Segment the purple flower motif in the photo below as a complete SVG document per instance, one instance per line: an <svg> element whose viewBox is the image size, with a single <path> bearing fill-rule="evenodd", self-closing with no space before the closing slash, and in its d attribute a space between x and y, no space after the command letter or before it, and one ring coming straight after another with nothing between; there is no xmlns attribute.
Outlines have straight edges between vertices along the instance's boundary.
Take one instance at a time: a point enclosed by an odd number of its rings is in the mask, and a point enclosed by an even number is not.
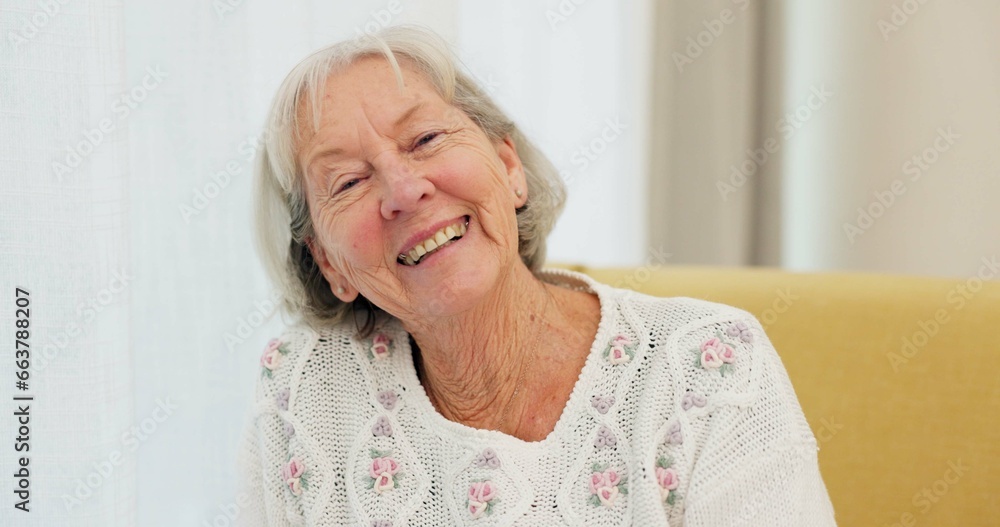
<svg viewBox="0 0 1000 527"><path fill-rule="evenodd" d="M485 448L481 454L479 454L474 462L475 466L479 467L496 469L500 467L500 462L494 449L490 448Z"/></svg>
<svg viewBox="0 0 1000 527"><path fill-rule="evenodd" d="M295 433L293 425L289 422L286 421L284 424L283 429L285 436L291 437Z"/></svg>
<svg viewBox="0 0 1000 527"><path fill-rule="evenodd" d="M750 329L746 323L741 321L742 322L736 322L727 329L726 334L734 338L738 338L746 343L751 343L753 340L753 335Z"/></svg>
<svg viewBox="0 0 1000 527"><path fill-rule="evenodd" d="M594 395L591 400L592 405L598 412L602 414L606 414L611 407L615 402L615 398L610 396L606 397L598 396Z"/></svg>
<svg viewBox="0 0 1000 527"><path fill-rule="evenodd" d="M373 520L371 523L371 527L392 527L392 523L388 520L381 519L379 520Z"/></svg>
<svg viewBox="0 0 1000 527"><path fill-rule="evenodd" d="M277 405L280 410L284 411L288 410L289 400L290 396L290 392L288 388L282 388L276 395L275 401Z"/></svg>
<svg viewBox="0 0 1000 527"><path fill-rule="evenodd" d="M692 406L703 407L707 404L707 398L702 395L696 394L693 392L686 392L682 399L681 405L684 410L689 410Z"/></svg>
<svg viewBox="0 0 1000 527"><path fill-rule="evenodd" d="M390 411L394 409L397 401L397 395L394 391L390 390L386 390L378 393L377 398L378 401L385 409Z"/></svg>
<svg viewBox="0 0 1000 527"><path fill-rule="evenodd" d="M386 416L379 416L376 422L372 427L372 434L375 436L383 436L387 437L392 435L392 428L390 422Z"/></svg>
<svg viewBox="0 0 1000 527"><path fill-rule="evenodd" d="M599 449L606 448L612 448L616 446L617 442L616 438L613 433L609 428L602 426L598 431L593 444Z"/></svg>
<svg viewBox="0 0 1000 527"><path fill-rule="evenodd" d="M683 435L681 429L681 425L679 421L675 421L667 431L666 444L683 444Z"/></svg>

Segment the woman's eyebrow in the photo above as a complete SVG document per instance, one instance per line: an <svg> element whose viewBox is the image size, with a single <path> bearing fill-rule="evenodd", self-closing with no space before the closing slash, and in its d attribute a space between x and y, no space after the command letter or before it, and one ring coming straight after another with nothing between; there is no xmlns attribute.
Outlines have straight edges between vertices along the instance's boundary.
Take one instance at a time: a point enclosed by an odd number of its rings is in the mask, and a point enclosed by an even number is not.
<svg viewBox="0 0 1000 527"><path fill-rule="evenodd" d="M402 113L400 117L393 123L393 127L397 128L403 123L412 117L413 114L425 106L424 102L418 102Z"/></svg>

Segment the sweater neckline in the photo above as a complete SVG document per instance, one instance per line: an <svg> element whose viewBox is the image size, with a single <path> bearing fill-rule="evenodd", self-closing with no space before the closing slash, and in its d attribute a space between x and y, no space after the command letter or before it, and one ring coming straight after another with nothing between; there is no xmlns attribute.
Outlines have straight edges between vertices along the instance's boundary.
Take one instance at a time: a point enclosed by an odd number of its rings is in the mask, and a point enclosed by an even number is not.
<svg viewBox="0 0 1000 527"><path fill-rule="evenodd" d="M614 306L610 288L581 273L562 269L546 268L538 271L537 276L548 283L572 288L597 295L600 305L600 321L585 363L578 376L570 395L552 431L543 439L536 441L526 441L496 430L480 429L446 419L432 404L417 375L408 334L399 325L402 366L399 371L401 384L405 387L411 401L423 421L433 433L451 438L466 443L479 443L487 441L519 448L544 449L559 440L574 423L570 422L579 408L589 400L589 392L595 379L601 374L601 364L603 348L601 344L609 339L608 334L614 322L613 310Z"/></svg>

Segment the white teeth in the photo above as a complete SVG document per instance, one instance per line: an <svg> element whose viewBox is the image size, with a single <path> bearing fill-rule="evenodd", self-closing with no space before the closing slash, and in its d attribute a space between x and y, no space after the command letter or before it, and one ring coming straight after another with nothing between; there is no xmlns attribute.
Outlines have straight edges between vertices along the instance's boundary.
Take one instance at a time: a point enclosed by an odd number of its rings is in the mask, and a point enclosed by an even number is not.
<svg viewBox="0 0 1000 527"><path fill-rule="evenodd" d="M423 243L423 245L425 249L428 253L433 251L437 248L439 244L433 239L429 239Z"/></svg>
<svg viewBox="0 0 1000 527"><path fill-rule="evenodd" d="M403 263L407 265L416 265L427 254L449 243L458 237L465 235L467 231L467 225L464 221L455 225L447 226L437 232L427 240L417 244L410 250L406 253L401 253L398 259Z"/></svg>

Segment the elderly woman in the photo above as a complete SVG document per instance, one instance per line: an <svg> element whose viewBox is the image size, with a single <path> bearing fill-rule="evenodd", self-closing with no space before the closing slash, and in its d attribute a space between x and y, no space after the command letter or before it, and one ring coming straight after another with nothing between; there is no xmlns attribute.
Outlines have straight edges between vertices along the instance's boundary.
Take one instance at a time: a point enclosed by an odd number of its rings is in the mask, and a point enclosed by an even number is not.
<svg viewBox="0 0 1000 527"><path fill-rule="evenodd" d="M285 309L299 320L265 348L253 416L241 454L248 501L237 520L245 525L479 526L832 525L834 515L817 466L816 444L779 359L755 317L737 308L688 298L656 298L606 286L575 272L543 268L546 238L564 202L564 189L555 169L482 90L458 69L446 45L432 33L414 28L393 28L319 50L294 68L280 88L272 106L258 168L256 194L258 243L266 268L283 295Z"/></svg>

